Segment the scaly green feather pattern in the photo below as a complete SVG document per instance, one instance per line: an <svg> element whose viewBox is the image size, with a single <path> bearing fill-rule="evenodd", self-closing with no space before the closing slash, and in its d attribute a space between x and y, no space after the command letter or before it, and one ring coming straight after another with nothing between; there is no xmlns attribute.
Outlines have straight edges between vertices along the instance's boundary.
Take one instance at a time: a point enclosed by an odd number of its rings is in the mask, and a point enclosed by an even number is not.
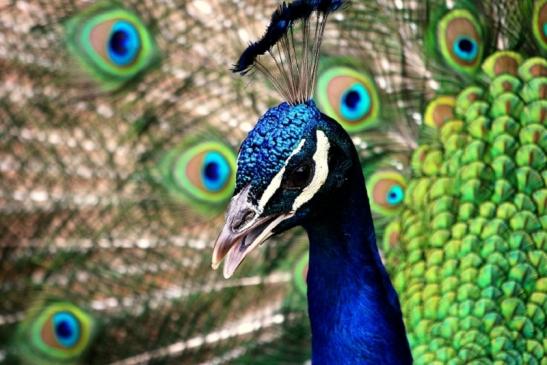
<svg viewBox="0 0 547 365"><path fill-rule="evenodd" d="M455 97L441 96L431 102L426 111L426 124L438 130L437 139L421 146L413 155L412 173L402 211L386 232L391 235L383 239L398 244L399 250L387 250L387 261L393 275L396 289L400 295L414 356L417 363L451 362L455 363L492 362L540 364L544 358L545 307L547 292L545 284L546 234L547 223L545 209L547 195L545 175L547 144L545 125L546 95L534 85L547 70L544 58L523 59L519 54L500 52L487 59L483 67L490 78L490 87L471 86Z"/></svg>

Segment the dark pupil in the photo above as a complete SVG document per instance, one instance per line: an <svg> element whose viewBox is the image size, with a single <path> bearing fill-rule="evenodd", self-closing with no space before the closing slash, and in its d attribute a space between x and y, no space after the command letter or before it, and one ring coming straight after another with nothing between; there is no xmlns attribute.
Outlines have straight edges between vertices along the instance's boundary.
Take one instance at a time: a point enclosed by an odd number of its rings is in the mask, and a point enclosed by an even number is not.
<svg viewBox="0 0 547 365"><path fill-rule="evenodd" d="M354 91L351 91L345 95L344 102L350 109L355 109L360 100L360 96L358 92L353 90Z"/></svg>
<svg viewBox="0 0 547 365"><path fill-rule="evenodd" d="M397 194L393 192L391 192L389 196L391 197L389 198L395 199L397 196Z"/></svg>
<svg viewBox="0 0 547 365"><path fill-rule="evenodd" d="M294 172L292 176L292 180L295 180L296 182L305 181L308 179L310 170L308 165L304 165L306 166L301 166L297 168Z"/></svg>
<svg viewBox="0 0 547 365"><path fill-rule="evenodd" d="M459 49L463 52L468 53L472 52L473 48L474 48L473 44L470 40L466 39L461 39L463 40L460 40L458 45Z"/></svg>
<svg viewBox="0 0 547 365"><path fill-rule="evenodd" d="M219 168L218 164L214 163L208 163L205 167L205 175L207 179L212 180L217 180L219 177Z"/></svg>
<svg viewBox="0 0 547 365"><path fill-rule="evenodd" d="M300 166L294 170L292 172L288 178L286 182L286 187L291 188L298 188L306 186L309 182L312 172L312 166L308 163Z"/></svg>
<svg viewBox="0 0 547 365"><path fill-rule="evenodd" d="M127 42L129 38L129 36L126 31L121 30L117 30L111 35L109 43L110 47L110 49L114 51L115 53L119 55L123 55L127 53L128 49L127 48Z"/></svg>
<svg viewBox="0 0 547 365"><path fill-rule="evenodd" d="M60 321L56 326L55 330L57 335L62 338L70 338L72 335L72 330L68 322L66 321Z"/></svg>

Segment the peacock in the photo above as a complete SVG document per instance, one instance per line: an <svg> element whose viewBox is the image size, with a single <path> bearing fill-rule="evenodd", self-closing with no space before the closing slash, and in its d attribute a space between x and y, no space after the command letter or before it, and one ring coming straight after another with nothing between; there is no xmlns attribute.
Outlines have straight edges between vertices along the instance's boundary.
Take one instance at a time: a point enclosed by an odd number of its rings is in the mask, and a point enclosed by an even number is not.
<svg viewBox="0 0 547 365"><path fill-rule="evenodd" d="M2 131L0 169L0 364L305 364L312 357L307 292L323 286L313 268L317 256L302 229L288 229L252 252L228 281L210 268L212 251L237 182L238 148L264 112L288 98L279 96L277 81L252 71L248 77L235 77L229 68L270 22L270 15L279 5L278 1L56 0L47 2L18 0L0 3L0 123ZM547 347L544 333L547 293L545 246L546 236L546 164L545 101L547 1L385 0L353 0L327 17L313 92L314 106L345 129L332 128L338 137L348 132L357 150L381 255L364 257L384 262L399 299L404 325L414 361L420 364L514 363L543 364ZM345 196L325 203L327 211L340 212L346 220L355 212ZM320 138L312 134L298 157L312 155ZM296 171L294 195L312 170ZM324 239L333 214L314 233ZM342 275L343 265L332 265L328 273ZM344 169L349 162L345 158L332 165ZM296 49L304 49L296 33ZM395 355L393 350L372 355ZM321 1L301 1L319 6Z"/></svg>
<svg viewBox="0 0 547 365"><path fill-rule="evenodd" d="M319 364L412 364L412 359L398 299L380 257L360 162L352 140L339 123L319 111L312 99L323 31L328 17L344 5L344 1L330 0L326 1L297 1L281 5L274 14L264 36L245 50L234 68L236 72L247 73L255 67L264 73L282 94L287 97L287 101L267 110L242 143L239 153L235 192L228 207L225 224L215 244L212 261L214 269L225 256L223 275L229 279L245 257L256 247L272 236L296 226L303 226L309 238L308 305L312 339L312 363ZM349 111L367 101L351 95L342 97L347 103ZM297 51L294 30L301 22L302 50ZM277 67L269 68L261 57L267 52ZM363 90L355 83L349 93Z"/></svg>

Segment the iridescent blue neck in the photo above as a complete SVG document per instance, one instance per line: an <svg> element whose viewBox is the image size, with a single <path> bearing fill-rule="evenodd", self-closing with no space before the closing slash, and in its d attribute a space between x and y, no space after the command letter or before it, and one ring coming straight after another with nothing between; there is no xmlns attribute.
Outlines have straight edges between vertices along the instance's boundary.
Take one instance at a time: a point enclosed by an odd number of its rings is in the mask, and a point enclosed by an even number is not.
<svg viewBox="0 0 547 365"><path fill-rule="evenodd" d="M377 248L373 224L361 169L355 156L352 171L341 194L333 196L323 213L304 226L308 234L310 242L310 260L308 278L308 303L312 332L312 352L314 365L331 364L410 364L412 360L406 336L398 299L382 262Z"/></svg>

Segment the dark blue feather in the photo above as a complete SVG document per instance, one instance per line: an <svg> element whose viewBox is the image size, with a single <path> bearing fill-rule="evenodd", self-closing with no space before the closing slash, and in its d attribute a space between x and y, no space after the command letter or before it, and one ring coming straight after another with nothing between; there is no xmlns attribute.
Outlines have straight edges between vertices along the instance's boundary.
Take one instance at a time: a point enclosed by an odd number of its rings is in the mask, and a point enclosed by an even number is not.
<svg viewBox="0 0 547 365"><path fill-rule="evenodd" d="M297 0L288 4L284 2L279 7L272 15L270 23L261 39L256 42L251 43L243 52L238 61L231 70L235 73L246 74L254 64L258 56L265 54L269 50L283 37L296 21L308 19L314 11L326 15L337 10L343 5L349 1L345 0Z"/></svg>

